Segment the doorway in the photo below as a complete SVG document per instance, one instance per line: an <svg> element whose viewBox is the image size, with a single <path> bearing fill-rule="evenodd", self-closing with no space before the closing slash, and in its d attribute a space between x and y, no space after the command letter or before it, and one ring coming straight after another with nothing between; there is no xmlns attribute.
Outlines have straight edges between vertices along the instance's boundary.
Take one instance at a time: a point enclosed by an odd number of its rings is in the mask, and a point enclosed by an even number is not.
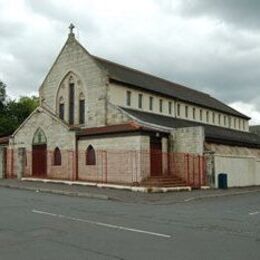
<svg viewBox="0 0 260 260"><path fill-rule="evenodd" d="M46 144L43 144L39 145L33 145L32 154L32 176L35 177L40 177L42 178L47 176L47 146Z"/></svg>
<svg viewBox="0 0 260 260"><path fill-rule="evenodd" d="M162 145L161 138L151 137L150 138L150 158L151 176L162 176Z"/></svg>
<svg viewBox="0 0 260 260"><path fill-rule="evenodd" d="M46 136L44 132L40 127L35 133L33 138L32 147L32 176L35 177L40 177L42 178L47 177L47 140Z"/></svg>

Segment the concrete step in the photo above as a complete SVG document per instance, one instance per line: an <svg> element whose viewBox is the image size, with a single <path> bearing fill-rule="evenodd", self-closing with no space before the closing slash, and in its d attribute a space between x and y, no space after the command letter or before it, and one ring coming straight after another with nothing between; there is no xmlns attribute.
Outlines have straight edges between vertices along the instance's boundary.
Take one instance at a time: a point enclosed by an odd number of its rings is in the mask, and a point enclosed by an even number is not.
<svg viewBox="0 0 260 260"><path fill-rule="evenodd" d="M187 185L185 181L179 177L177 176L152 176L142 182L142 185L146 186L163 187L180 187L185 186Z"/></svg>

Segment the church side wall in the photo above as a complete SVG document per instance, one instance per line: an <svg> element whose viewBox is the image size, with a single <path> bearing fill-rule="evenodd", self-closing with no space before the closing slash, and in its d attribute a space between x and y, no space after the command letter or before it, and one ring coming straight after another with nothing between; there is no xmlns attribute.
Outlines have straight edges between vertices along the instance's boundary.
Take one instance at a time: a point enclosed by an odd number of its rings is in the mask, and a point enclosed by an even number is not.
<svg viewBox="0 0 260 260"><path fill-rule="evenodd" d="M79 180L92 181L116 183L120 183L131 184L140 181L148 176L150 171L149 156L149 152L150 140L148 136L137 135L131 136L120 136L96 138L95 137L78 141L78 149L79 153L78 160L78 176ZM86 150L89 145L92 145L96 152L96 165L86 165Z"/></svg>
<svg viewBox="0 0 260 260"><path fill-rule="evenodd" d="M138 90L131 88L118 84L113 83L109 85L108 94L109 101L113 104L119 106L157 114L172 117L193 121L200 122L206 124L224 127L242 131L249 131L248 121L238 117L236 117L210 109L205 108L197 105L187 103L170 98L150 92L142 90ZM126 99L126 95L127 91L131 91L131 105L127 107ZM142 94L142 108L139 108L138 99L139 94ZM149 105L149 100L151 96L153 99L153 108L151 112ZM168 104L170 101L172 104L172 109L170 114ZM162 100L163 104L161 113L160 109L160 100ZM200 109L202 113L202 118L200 118ZM188 107L187 116L186 113L186 107ZM179 108L179 115L178 112L177 105ZM208 111L208 119L206 117ZM230 119L230 126L229 123L229 117ZM194 108L194 114L192 113Z"/></svg>

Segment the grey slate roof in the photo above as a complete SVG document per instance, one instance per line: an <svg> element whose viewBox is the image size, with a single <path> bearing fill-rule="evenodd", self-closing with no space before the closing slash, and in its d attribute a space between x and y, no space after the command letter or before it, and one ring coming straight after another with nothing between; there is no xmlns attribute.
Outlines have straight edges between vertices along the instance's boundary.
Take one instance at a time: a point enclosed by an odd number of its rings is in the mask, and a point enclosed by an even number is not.
<svg viewBox="0 0 260 260"><path fill-rule="evenodd" d="M151 91L155 93L168 96L173 98L216 110L222 112L235 116L241 117L246 119L250 119L249 117L237 111L209 95L192 89L157 77L119 64L94 56L92 56L96 61L102 67L107 71L109 76L112 80L127 84L130 86L140 88L144 90Z"/></svg>
<svg viewBox="0 0 260 260"><path fill-rule="evenodd" d="M254 147L256 148L260 148L260 136L253 133L234 130L228 129L221 127L208 125L197 122L174 118L166 116L160 115L129 109L124 108L120 107L125 111L134 117L141 121L155 125L168 127L173 128L180 128L196 126L204 126L206 140L213 142L233 145Z"/></svg>

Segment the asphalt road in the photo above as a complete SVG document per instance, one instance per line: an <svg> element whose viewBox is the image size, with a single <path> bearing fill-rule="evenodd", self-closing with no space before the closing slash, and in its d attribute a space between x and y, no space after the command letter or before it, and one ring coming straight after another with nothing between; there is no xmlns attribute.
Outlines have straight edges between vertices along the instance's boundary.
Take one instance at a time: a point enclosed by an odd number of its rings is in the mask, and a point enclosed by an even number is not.
<svg viewBox="0 0 260 260"><path fill-rule="evenodd" d="M62 196L58 195L0 188L0 259L109 259L245 259L260 259L260 193L255 193L219 198L215 198L164 205L129 203Z"/></svg>

